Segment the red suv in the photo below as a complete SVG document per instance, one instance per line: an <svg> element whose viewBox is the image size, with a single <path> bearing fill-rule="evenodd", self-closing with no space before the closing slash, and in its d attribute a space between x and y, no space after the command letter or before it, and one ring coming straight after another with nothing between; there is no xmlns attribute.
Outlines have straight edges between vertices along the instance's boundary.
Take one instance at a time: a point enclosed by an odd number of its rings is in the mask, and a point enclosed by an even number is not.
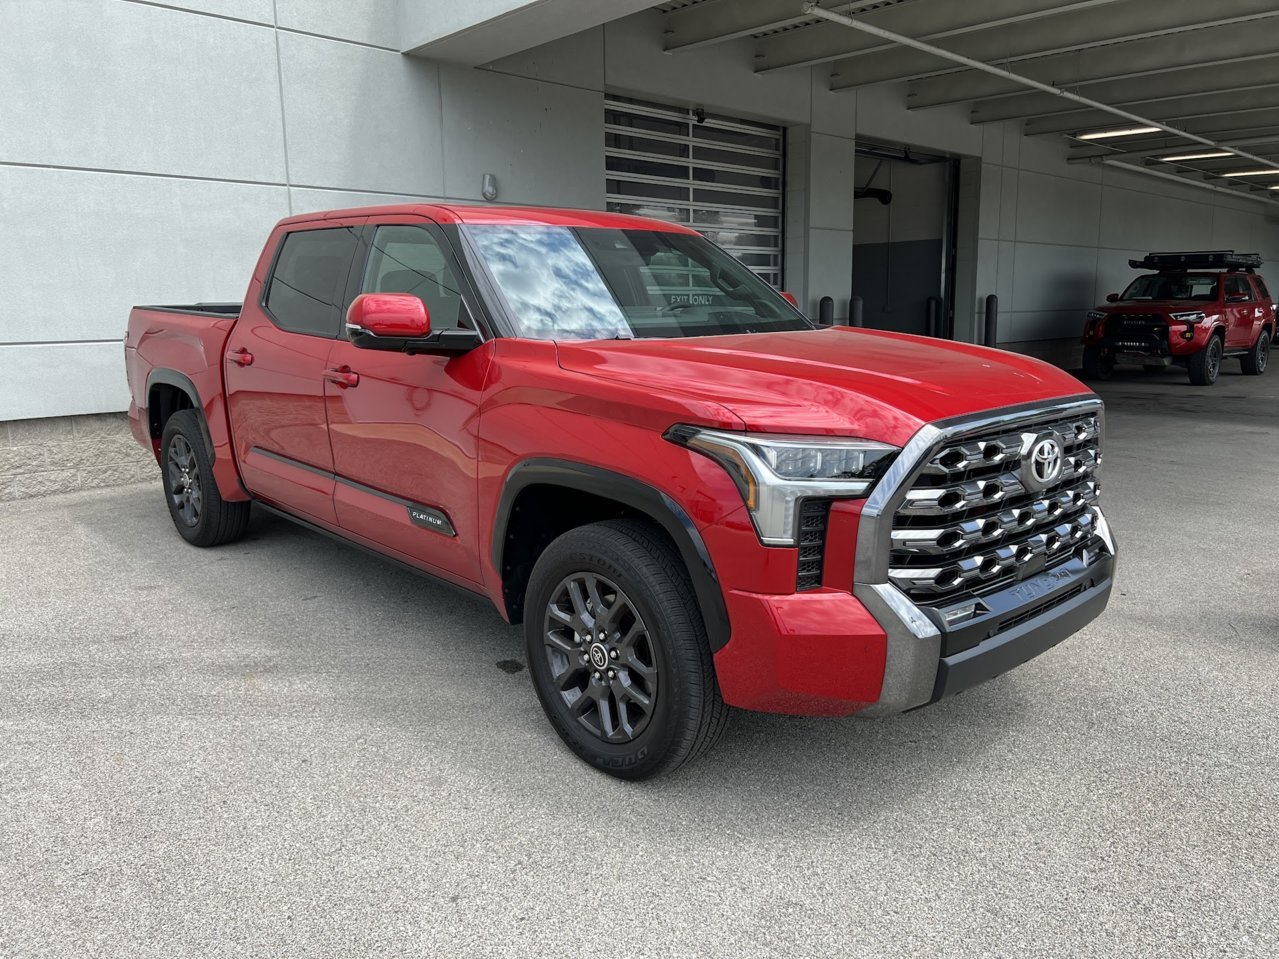
<svg viewBox="0 0 1279 959"><path fill-rule="evenodd" d="M1084 334L1083 368L1086 378L1108 379L1117 363L1139 364L1148 369L1162 369L1174 364L1187 366L1192 384L1209 386L1217 380L1224 358L1239 357L1244 374L1259 375L1267 368L1270 343L1276 328L1275 306L1261 277L1254 272L1263 262L1257 254L1237 254L1233 251L1151 253L1143 259L1129 261L1132 268L1158 271L1136 278L1122 294L1110 294L1106 299L1111 305L1089 312Z"/></svg>

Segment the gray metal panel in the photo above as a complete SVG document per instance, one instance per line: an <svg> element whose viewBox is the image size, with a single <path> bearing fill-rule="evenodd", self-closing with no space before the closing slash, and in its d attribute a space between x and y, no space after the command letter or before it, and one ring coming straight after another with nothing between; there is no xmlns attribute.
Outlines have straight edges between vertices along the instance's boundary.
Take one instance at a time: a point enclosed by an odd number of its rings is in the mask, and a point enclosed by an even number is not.
<svg viewBox="0 0 1279 959"><path fill-rule="evenodd" d="M1128 108L1140 105L1153 105L1193 95L1209 96L1215 94L1242 93L1279 86L1279 55L1272 57L1238 63L1193 67L1180 71L1078 85L1079 91L1107 103ZM970 119L975 123L999 122L1071 112L1077 109L1077 105L1050 95L1027 90L1019 93L976 102Z"/></svg>
<svg viewBox="0 0 1279 959"><path fill-rule="evenodd" d="M985 0L979 3L943 0L917 1L911 4L890 6L868 12L858 18L881 28L930 40L936 40L1019 25L1031 30L1030 23L1045 17L1056 18L1066 12L1090 12L1096 17L1095 8L1134 0ZM871 36L855 34L835 24L825 22L790 31L762 40L757 68L761 72L829 61L854 54L868 54L872 51L890 51L889 56L898 53L889 43ZM856 15L833 6L835 12Z"/></svg>
<svg viewBox="0 0 1279 959"><path fill-rule="evenodd" d="M1176 98L1155 103L1124 104L1125 109L1180 127L1189 127L1191 121L1230 116L1236 125L1246 124L1259 115L1279 109L1279 85L1254 90L1224 94L1206 94ZM1085 131L1114 126L1114 117L1102 111L1090 110L1079 110L1046 117L1035 118L1025 122L1024 133L1028 135L1039 135Z"/></svg>
<svg viewBox="0 0 1279 959"><path fill-rule="evenodd" d="M1093 82L1175 71L1196 66L1212 66L1274 56L1279 46L1279 19L1271 18L1250 23L1245 30L1236 25L1208 26L1190 33L1168 36L1150 37L1033 60L1020 64L1017 72L1029 78L1066 87ZM1002 96L1023 90L1020 85L997 77L968 71L961 73L919 80L911 84L907 102L911 107L928 106Z"/></svg>
<svg viewBox="0 0 1279 959"><path fill-rule="evenodd" d="M978 60L1003 64L1156 36L1165 40L1169 35L1229 22L1237 24L1279 17L1273 0L1218 0L1207 6L1200 0L1123 0L1108 7L1103 17L1094 11L1068 8L1059 14L1039 21L990 29L954 39L945 45L948 50ZM841 76L834 88L871 84L954 70L953 66L923 52L892 49L858 58L850 63L838 62L834 69ZM766 54L760 65L761 69L793 64L780 63ZM1236 35L1249 32L1235 25Z"/></svg>

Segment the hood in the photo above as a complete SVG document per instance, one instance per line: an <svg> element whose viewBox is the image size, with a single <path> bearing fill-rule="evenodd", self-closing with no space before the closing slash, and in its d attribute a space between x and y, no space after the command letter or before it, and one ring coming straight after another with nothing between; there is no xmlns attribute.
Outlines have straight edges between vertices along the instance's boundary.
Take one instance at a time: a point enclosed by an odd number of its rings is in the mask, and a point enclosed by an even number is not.
<svg viewBox="0 0 1279 959"><path fill-rule="evenodd" d="M647 339L558 343L560 365L568 371L648 385L653 391L674 393L719 404L740 418L747 430L855 436L901 445L926 422L1032 402L1046 402L1091 393L1082 383L1060 369L1028 357L972 345L892 333L838 327L811 331L667 339Z"/></svg>
<svg viewBox="0 0 1279 959"><path fill-rule="evenodd" d="M1187 312L1196 311L1212 314L1220 311L1217 303L1188 299L1185 300L1128 300L1105 304L1097 308L1097 311L1110 314Z"/></svg>

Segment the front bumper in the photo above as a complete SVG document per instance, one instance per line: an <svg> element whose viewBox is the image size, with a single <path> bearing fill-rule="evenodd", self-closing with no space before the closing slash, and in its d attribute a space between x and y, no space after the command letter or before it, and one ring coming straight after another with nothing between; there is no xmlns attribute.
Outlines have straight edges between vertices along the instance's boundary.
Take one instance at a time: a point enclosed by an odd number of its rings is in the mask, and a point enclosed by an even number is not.
<svg viewBox="0 0 1279 959"><path fill-rule="evenodd" d="M1094 398L1050 408L1014 408L984 418L922 427L861 507L851 538L855 538L856 565L842 575L828 571L825 589L786 595L726 591L733 638L714 657L724 701L741 708L808 715L889 715L915 709L984 682L1044 652L1086 625L1106 608L1112 588L1117 550L1103 511L1094 505L1095 538L1052 567L979 596L979 609L957 618L954 609L916 605L888 576L892 517L924 462L942 442L978 427L1016 428L1062 412L1072 416L1082 410L1100 416L1100 403ZM827 540L827 556L853 554L853 542ZM848 572L854 573L852 591L842 585ZM955 606L974 605L962 599Z"/></svg>

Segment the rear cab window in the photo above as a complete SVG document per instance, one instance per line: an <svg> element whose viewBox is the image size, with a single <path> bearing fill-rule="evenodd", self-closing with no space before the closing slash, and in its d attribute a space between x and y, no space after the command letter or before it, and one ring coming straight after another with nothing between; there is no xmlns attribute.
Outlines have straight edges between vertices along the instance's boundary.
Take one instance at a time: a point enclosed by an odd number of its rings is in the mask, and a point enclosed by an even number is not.
<svg viewBox="0 0 1279 959"><path fill-rule="evenodd" d="M278 252L262 304L268 316L277 327L290 332L332 338L338 335L342 327L342 316L345 306L347 279L358 244L358 230L352 226L290 232L286 235Z"/></svg>

